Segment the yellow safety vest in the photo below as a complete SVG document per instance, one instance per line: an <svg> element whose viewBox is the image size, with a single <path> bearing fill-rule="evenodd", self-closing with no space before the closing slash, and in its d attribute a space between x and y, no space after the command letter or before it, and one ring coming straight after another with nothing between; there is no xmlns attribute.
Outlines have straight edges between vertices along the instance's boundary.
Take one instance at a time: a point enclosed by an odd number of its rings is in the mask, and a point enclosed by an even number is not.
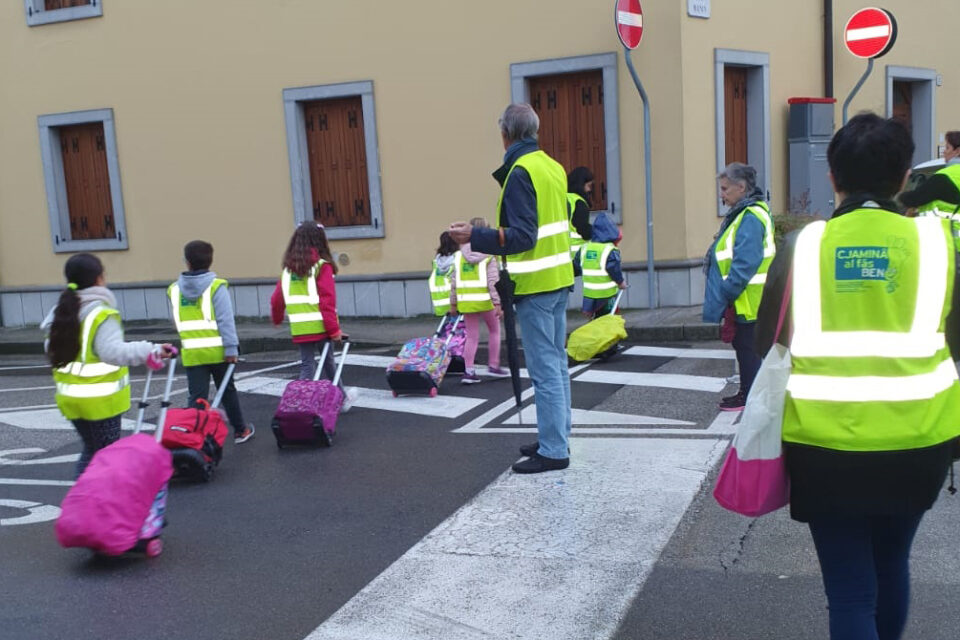
<svg viewBox="0 0 960 640"><path fill-rule="evenodd" d="M745 208L725 230L716 243L714 251L721 276L725 280L729 275L733 261L733 251L738 228L746 215L754 215L763 225L765 231L763 241L763 259L756 273L750 280L747 286L734 303L736 314L748 321L755 321L768 271L776 252L774 236L774 226L767 203L758 202Z"/></svg>
<svg viewBox="0 0 960 640"><path fill-rule="evenodd" d="M91 310L85 317L81 325L80 350L75 361L53 371L56 389L55 394L56 405L68 420L102 420L122 414L130 408L129 368L101 362L93 347L96 331L111 316L121 317L117 310L102 305Z"/></svg>
<svg viewBox="0 0 960 640"><path fill-rule="evenodd" d="M432 265L432 270L428 280L428 285L435 316L443 316L450 310L450 300L451 288L449 278L451 273L441 273L436 259L434 259ZM461 252L457 252L457 256Z"/></svg>
<svg viewBox="0 0 960 640"><path fill-rule="evenodd" d="M516 285L516 295L526 295L555 291L572 285L574 279L569 244L569 223L566 213L566 175L562 166L542 151L538 150L521 156L511 168L504 182L497 208L498 214L498 226L504 226L503 207L503 197L513 171L518 165L526 170L531 179L537 200L538 232L536 245L530 250L506 257L508 273Z"/></svg>
<svg viewBox="0 0 960 640"><path fill-rule="evenodd" d="M957 214L960 209L960 205L939 200L934 200L917 208L918 215L932 215L948 218ZM946 166L935 173L934 175L940 174L946 176L960 191L960 164L952 164Z"/></svg>
<svg viewBox="0 0 960 640"><path fill-rule="evenodd" d="M618 250L613 243L600 243L591 241L584 244L580 254L580 264L582 272L583 295L587 298L596 299L603 299L616 296L618 287L606 270L606 263L611 253Z"/></svg>
<svg viewBox="0 0 960 640"><path fill-rule="evenodd" d="M951 309L956 259L948 221L932 217L908 218L877 208L863 208L829 221L812 222L798 236L793 263L791 373L787 388L782 432L784 441L844 451L889 451L922 448L940 444L960 435L960 381L945 339L945 322Z"/></svg>
<svg viewBox="0 0 960 640"><path fill-rule="evenodd" d="M174 281L167 290L167 294L170 298L170 306L173 311L173 322L177 327L177 332L180 336L180 360L186 368L206 364L218 364L223 362L223 339L217 326L217 319L213 309L213 296L219 288L227 286L227 281L220 278L215 278L197 300L189 300L180 295L180 285Z"/></svg>
<svg viewBox="0 0 960 640"><path fill-rule="evenodd" d="M311 269L306 276L301 277L284 268L281 277L281 287L288 317L292 336L321 334L325 332L323 317L319 307L320 298L317 287L316 278L325 260L320 259Z"/></svg>
<svg viewBox="0 0 960 640"><path fill-rule="evenodd" d="M458 252L458 258L456 264L455 273L457 308L458 312L463 313L485 312L493 309L494 307L488 286L487 267L491 259L490 257L485 258L479 263L469 263L462 254Z"/></svg>

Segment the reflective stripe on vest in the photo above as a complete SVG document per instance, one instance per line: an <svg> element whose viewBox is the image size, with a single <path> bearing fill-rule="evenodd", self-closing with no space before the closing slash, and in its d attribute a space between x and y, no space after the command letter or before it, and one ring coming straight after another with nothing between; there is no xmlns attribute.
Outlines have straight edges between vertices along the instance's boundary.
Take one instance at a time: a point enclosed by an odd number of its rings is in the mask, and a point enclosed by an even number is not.
<svg viewBox="0 0 960 640"><path fill-rule="evenodd" d="M616 295L618 289L617 285L612 279L606 269L607 260L613 251L617 250L613 243L586 242L583 246L580 255L580 262L582 273L583 294L585 298L598 299L608 298Z"/></svg>
<svg viewBox="0 0 960 640"><path fill-rule="evenodd" d="M960 212L960 206L956 203L951 203L941 200L935 200L917 207L917 213L921 216L931 215L941 217L948 218ZM957 163L948 165L938 171L933 175L945 175L956 187L960 192L960 163Z"/></svg>
<svg viewBox="0 0 960 640"><path fill-rule="evenodd" d="M471 263L460 253L457 260L455 273L457 308L458 312L463 313L485 312L494 308L488 287L487 268L491 258L487 257L479 263Z"/></svg>
<svg viewBox="0 0 960 640"><path fill-rule="evenodd" d="M56 389L55 394L57 406L68 420L101 420L119 415L128 410L130 406L129 373L127 368L105 363L99 360L93 348L96 332L100 325L111 316L119 317L118 311L102 305L88 312L81 325L80 344L77 360L52 371Z"/></svg>
<svg viewBox="0 0 960 640"><path fill-rule="evenodd" d="M507 269L516 286L516 295L526 295L554 291L573 284L573 272L570 252L566 200L566 175L562 166L541 150L521 156L511 168L504 182L497 208L499 226L503 226L503 196L514 169L519 166L524 168L530 177L537 200L538 238L536 245L530 250L507 257Z"/></svg>
<svg viewBox="0 0 960 640"><path fill-rule="evenodd" d="M574 258L582 246L586 242L582 236L576 229L572 221L572 217L578 202L583 202L586 206L586 201L579 194L573 193L567 193L568 211L568 222L570 241L570 250L571 258Z"/></svg>
<svg viewBox="0 0 960 640"><path fill-rule="evenodd" d="M435 316L441 316L447 313L450 308L450 298L451 288L449 278L449 271L446 273L441 273L436 259L434 259L432 265L432 270L428 281L428 285ZM459 251L455 255L455 261L459 253Z"/></svg>
<svg viewBox="0 0 960 640"><path fill-rule="evenodd" d="M960 434L960 427L953 418L960 412L960 380L943 336L954 284L955 255L949 222L932 217L910 219L879 209L860 209L828 222L812 222L798 236L794 255L792 301L793 334L790 345L793 368L788 382L783 425L783 440L836 450L871 451L914 449L940 444Z"/></svg>
<svg viewBox="0 0 960 640"><path fill-rule="evenodd" d="M316 278L324 262L321 258L310 270L306 276L301 277L284 268L281 277L281 287L288 317L292 336L323 334L325 330L322 314L319 309L320 298L316 282Z"/></svg>
<svg viewBox="0 0 960 640"><path fill-rule="evenodd" d="M178 283L173 283L168 289L174 321L181 341L181 359L185 367L220 363L224 361L223 341L218 329L213 302L213 296L220 287L226 285L226 280L215 278L197 300L191 300L183 297Z"/></svg>
<svg viewBox="0 0 960 640"><path fill-rule="evenodd" d="M765 202L758 202L745 208L725 230L715 245L714 252L721 275L724 280L729 276L733 261L733 251L737 231L745 216L749 214L754 215L764 226L763 248L763 258L757 272L752 276L744 290L734 303L735 312L747 321L755 321L768 271L776 251L774 236L774 225Z"/></svg>

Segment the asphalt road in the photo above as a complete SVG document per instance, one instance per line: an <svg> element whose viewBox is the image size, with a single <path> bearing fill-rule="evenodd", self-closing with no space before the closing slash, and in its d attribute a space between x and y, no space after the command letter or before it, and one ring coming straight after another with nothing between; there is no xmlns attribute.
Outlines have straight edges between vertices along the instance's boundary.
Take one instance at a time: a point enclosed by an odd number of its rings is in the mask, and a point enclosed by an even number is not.
<svg viewBox="0 0 960 640"><path fill-rule="evenodd" d="M293 362L292 352L253 356L239 368L243 408L259 431L246 445L227 444L224 459L211 484L172 484L162 557L100 560L86 550L61 550L53 535L52 519L72 477L79 439L55 411L49 375L26 357L0 362L0 639L196 638L201 639L562 638L826 638L824 602L808 533L781 513L754 521L721 511L708 491L733 426L714 404L734 366L721 344L697 344L670 350L640 348L572 371L575 421L570 470L526 478L509 473L518 446L534 439L529 391L521 424L513 408L510 382L501 379L467 387L448 377L438 398L392 399L382 377L386 352L361 353L345 368L345 383L361 388L359 405L341 416L333 449L277 449L268 428L279 390L296 367L262 371ZM951 550L960 515L958 501L945 498L922 526L915 553L916 603L909 638L955 638L958 560ZM134 371L134 395L142 388L142 372Z"/></svg>

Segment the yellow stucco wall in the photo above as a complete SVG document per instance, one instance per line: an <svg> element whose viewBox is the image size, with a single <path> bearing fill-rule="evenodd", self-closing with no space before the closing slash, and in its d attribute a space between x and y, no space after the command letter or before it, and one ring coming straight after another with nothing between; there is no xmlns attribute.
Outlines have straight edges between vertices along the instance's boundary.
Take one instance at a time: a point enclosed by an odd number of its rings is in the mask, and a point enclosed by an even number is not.
<svg viewBox="0 0 960 640"><path fill-rule="evenodd" d="M0 285L17 286L60 283L64 255L52 251L37 128L37 115L100 108L113 108L130 250L103 253L110 280L127 282L170 279L180 268L180 248L185 241L202 236L217 247L215 269L230 278L273 276L294 221L282 96L284 88L373 80L386 238L335 242L333 248L351 256L344 275L424 270L441 231L450 221L484 215L491 219L498 190L489 174L503 158L495 120L510 98L510 63L618 51L621 176L625 261L642 261L646 254L641 108L612 27L612 4L562 0L547 11L542 3L493 0L476 6L437 0L396 3L317 2L313 0L109 2L101 18L27 28L22 2L0 3ZM699 257L716 229L714 63L715 47L770 52L773 208L785 207L787 185L786 98L822 94L822 34L819 2L714 1L711 20L688 18L684 2L645 2L646 35L634 58L652 101L657 259ZM938 17L949 11L951 0L892 0L886 5L900 17L901 35L896 49L881 62L853 108L885 109L883 64L932 67L945 76L936 94L938 133L951 126L948 104L959 98L960 74L942 62ZM841 49L840 30L855 4L836 1L836 93L841 101L864 67ZM764 25L788 23L785 33Z"/></svg>

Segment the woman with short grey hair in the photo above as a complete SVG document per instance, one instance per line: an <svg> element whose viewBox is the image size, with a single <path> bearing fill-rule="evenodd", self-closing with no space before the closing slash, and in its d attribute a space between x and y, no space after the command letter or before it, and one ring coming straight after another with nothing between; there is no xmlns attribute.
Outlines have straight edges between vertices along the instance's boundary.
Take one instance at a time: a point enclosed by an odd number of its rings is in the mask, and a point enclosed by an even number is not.
<svg viewBox="0 0 960 640"><path fill-rule="evenodd" d="M742 411L761 361L754 349L754 329L767 271L775 253L774 227L769 208L757 183L757 172L751 165L735 162L726 166L717 177L721 199L729 209L705 258L706 283L702 318L707 322L724 322L723 339L733 343L740 371L740 387L737 393L723 398L718 407L723 411Z"/></svg>

